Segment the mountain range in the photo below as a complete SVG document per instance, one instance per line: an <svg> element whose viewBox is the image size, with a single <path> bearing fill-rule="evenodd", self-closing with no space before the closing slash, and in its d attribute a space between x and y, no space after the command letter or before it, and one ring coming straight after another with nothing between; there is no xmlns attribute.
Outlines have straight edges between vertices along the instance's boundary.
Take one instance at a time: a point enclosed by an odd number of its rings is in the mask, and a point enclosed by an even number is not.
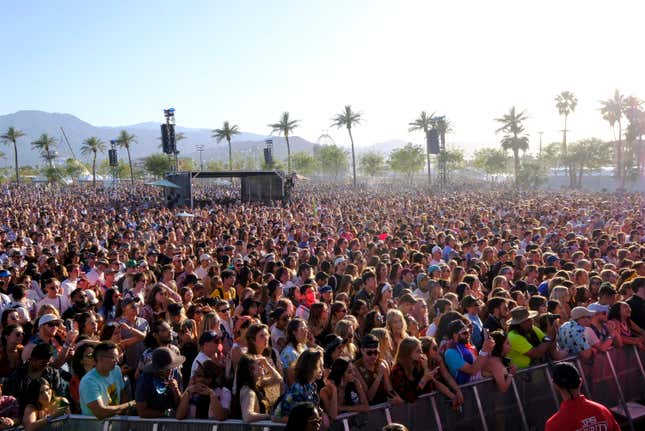
<svg viewBox="0 0 645 431"><path fill-rule="evenodd" d="M18 141L18 153L20 165L39 165L43 163L39 153L31 147L30 143L38 139L41 134L46 133L55 138L58 144L56 150L61 160L73 157L84 159L80 153L81 144L86 138L94 136L103 140L109 149L110 140L114 140L122 129L136 136L136 144L131 146L131 154L133 159L144 157L154 153L160 153L160 122L145 122L129 125L114 127L95 126L68 113L52 113L35 110L25 110L0 116L0 132L4 133L9 127L14 127L27 134ZM182 133L186 138L176 143L181 157L189 157L199 161L199 154L196 149L196 145L204 145L203 161L216 160L225 161L228 157L227 142L217 143L211 136L213 130L205 128L189 128L176 125L176 133ZM233 151L245 153L261 158L266 138L273 138L273 150L274 158L286 159L286 146L284 138L247 132L243 132L232 138ZM371 150L378 151L387 154L391 149L405 145L405 140L391 140L365 147L356 148L358 154ZM298 136L290 136L291 154L299 151L312 152L315 144ZM13 150L11 146L6 146L2 149L7 157L0 165L13 165ZM120 151L119 158L126 157L124 152Z"/></svg>

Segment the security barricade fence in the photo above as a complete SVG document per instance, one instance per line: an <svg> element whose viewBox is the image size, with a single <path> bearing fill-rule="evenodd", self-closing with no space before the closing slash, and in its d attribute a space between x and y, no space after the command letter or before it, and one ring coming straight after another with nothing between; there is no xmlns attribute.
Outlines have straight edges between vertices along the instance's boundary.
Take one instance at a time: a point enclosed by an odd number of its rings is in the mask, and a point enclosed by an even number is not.
<svg viewBox="0 0 645 431"><path fill-rule="evenodd" d="M452 410L449 398L436 392L423 395L413 403L394 405L387 403L372 406L369 412L341 414L331 425L331 431L379 430L387 424L394 422L405 424L411 431L468 431L472 430L483 431L538 431L543 430L546 420L557 411L561 400L552 382L549 363L545 363L521 370L516 374L508 391L503 393L498 390L493 379L488 378L460 386L465 400L459 411ZM636 431L635 419L627 406L637 407L639 402L645 401L645 353L640 351L633 345L596 354L592 361L584 362L576 357L564 359L576 364L583 377L583 393L588 397L612 409L629 429ZM101 421L83 415L69 415L47 426L53 431L268 431L284 429L285 424L265 421L250 424L237 420L218 421L212 420L177 420L168 418L144 419L133 416L117 416Z"/></svg>

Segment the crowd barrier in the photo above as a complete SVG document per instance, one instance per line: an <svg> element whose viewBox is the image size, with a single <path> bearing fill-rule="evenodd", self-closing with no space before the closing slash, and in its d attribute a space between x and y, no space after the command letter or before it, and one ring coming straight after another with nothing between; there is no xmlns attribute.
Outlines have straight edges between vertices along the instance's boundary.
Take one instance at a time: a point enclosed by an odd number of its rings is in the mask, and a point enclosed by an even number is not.
<svg viewBox="0 0 645 431"><path fill-rule="evenodd" d="M470 431L509 430L536 431L543 430L546 420L557 410L561 400L552 382L549 364L543 364L521 370L516 374L508 391L503 393L498 390L493 380L489 378L460 386L466 402L459 411L452 410L448 398L436 392L423 395L415 403L398 405L382 404L373 406L368 413L352 413L340 415L331 427L332 431L379 430L385 425L392 422L404 423L412 431ZM645 400L645 354L632 346L596 354L592 361L586 364L576 357L566 359L576 364L583 377L583 391L587 397L607 406L624 419L624 424L635 431L635 419L627 405ZM207 420L143 419L137 417L117 416L101 422L86 416L72 415L49 426L52 431L268 431L284 429L285 424L265 421L248 424L238 420L217 421Z"/></svg>

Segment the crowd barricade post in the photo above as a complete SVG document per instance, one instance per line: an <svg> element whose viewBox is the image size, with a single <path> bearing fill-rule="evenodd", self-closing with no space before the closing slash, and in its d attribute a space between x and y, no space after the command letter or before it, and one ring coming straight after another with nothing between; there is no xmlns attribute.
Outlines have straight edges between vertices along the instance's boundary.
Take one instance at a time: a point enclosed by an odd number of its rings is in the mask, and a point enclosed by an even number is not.
<svg viewBox="0 0 645 431"><path fill-rule="evenodd" d="M537 429L541 429L546 421L552 414L556 412L559 406L559 401L553 387L549 371L548 364L542 364L521 370L514 376L514 382L518 394L515 399L519 399L525 416L526 425L530 430ZM523 424L518 417L517 422L517 429L522 429Z"/></svg>

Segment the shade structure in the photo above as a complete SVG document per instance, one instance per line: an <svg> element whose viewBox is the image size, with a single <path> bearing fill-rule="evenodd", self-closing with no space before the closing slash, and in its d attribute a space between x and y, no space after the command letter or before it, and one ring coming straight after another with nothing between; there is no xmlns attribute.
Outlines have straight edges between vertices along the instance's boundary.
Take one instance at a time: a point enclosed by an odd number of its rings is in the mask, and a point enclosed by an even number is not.
<svg viewBox="0 0 645 431"><path fill-rule="evenodd" d="M153 182L147 183L146 184L148 185L160 187L169 188L180 189L181 187L172 182L165 179L161 179Z"/></svg>

